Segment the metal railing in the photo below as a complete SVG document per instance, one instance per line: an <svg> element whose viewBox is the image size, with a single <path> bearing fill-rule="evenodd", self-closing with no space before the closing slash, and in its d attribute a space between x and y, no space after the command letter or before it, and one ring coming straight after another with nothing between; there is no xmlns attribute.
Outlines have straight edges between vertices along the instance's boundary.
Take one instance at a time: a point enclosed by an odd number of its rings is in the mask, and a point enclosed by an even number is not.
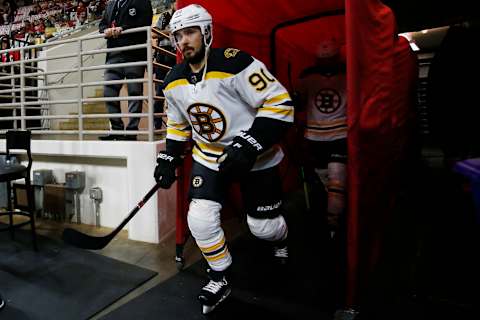
<svg viewBox="0 0 480 320"><path fill-rule="evenodd" d="M0 83L0 99L12 101L9 103L0 103L0 110L12 110L13 122L12 126L14 129L18 129L18 125L17 120L19 120L26 125L26 121L22 119L21 115L24 115L28 112L22 110L20 103L16 101L22 98L22 93L24 101L28 100L33 100L44 101L47 99L45 90L41 90L36 87L31 87L23 86L29 88L22 92L21 81L16 75L17 68L11 67L9 73L0 72L0 79L6 80L10 80L8 84L4 83ZM27 101L24 110L38 110L43 115L48 115L48 108L41 105L35 106L30 106ZM46 77L31 76L28 72L25 77L26 79L35 80L44 84L46 83ZM40 127L29 127L29 129L44 129L48 124L48 119L38 119L42 121ZM40 68L28 65L24 65L24 70L38 71L43 72L45 71ZM24 94L28 90L37 92L37 96L31 96ZM10 65L9 63L2 64L2 69L4 69ZM20 119L18 119L18 110L20 110ZM21 95L17 95L18 92ZM2 117L0 121L4 118Z"/></svg>
<svg viewBox="0 0 480 320"><path fill-rule="evenodd" d="M12 108L12 116L0 117L0 121L20 121L20 129L29 129L26 124L28 120L36 120L47 121L55 119L78 119L78 130L53 130L43 127L32 130L32 134L64 134L68 135L77 134L79 140L83 140L86 135L111 134L134 135L148 135L148 141L153 141L155 133L164 133L165 129L154 130L154 116L161 117L166 113L154 113L154 100L164 99L154 95L154 84L162 81L153 77L152 28L148 27L142 27L125 30L122 34L130 34L142 32L147 32L147 43L116 48L84 50L84 42L104 37L103 34L86 35L75 39L62 40L30 46L1 50L0 54L9 53L16 51L20 51L20 60L1 64L1 68L9 67L12 71L6 74L0 73L0 97L5 96L13 99L9 103L0 103L0 109ZM101 118L120 118L147 118L148 126L147 130L130 130L126 131L112 130L84 130L84 119ZM84 114L83 107L84 103L118 101L131 101L138 100L147 101L148 111L140 113L120 113ZM129 96L84 98L84 88L94 86L102 86L116 84L128 84L130 83L146 83L146 94L139 96ZM146 77L142 78L107 81L103 80L84 82L84 72L130 66L146 66ZM147 60L143 61L112 64L103 64L91 66L85 66L83 57L85 56L139 49L147 49ZM70 54L63 54L54 56L25 59L25 50L40 50L48 47L76 43L76 51ZM29 65L44 61L71 58L76 60L75 65L57 70L44 70ZM33 101L32 97L26 96L26 92L36 91L43 92L58 89L71 89L69 96L65 96L61 99L47 99L44 95ZM70 104L77 105L76 114L48 114L51 105ZM48 76L58 74L65 75L72 74L77 74L78 78L76 82L68 84L48 83ZM33 108L43 110L41 115L27 115L26 110ZM26 79L37 79L37 86L26 85ZM10 86L5 90L5 84L1 85L7 80L11 80ZM165 65L159 65L154 67L171 68ZM20 116L16 113L20 109Z"/></svg>
<svg viewBox="0 0 480 320"><path fill-rule="evenodd" d="M80 32L84 31L92 27L98 27L99 23L100 23L100 19L96 19L98 20L91 21L84 24L79 27L74 28L65 30L66 31L61 32L56 35L52 37L47 39L46 42L51 42L58 41L58 40L74 34Z"/></svg>

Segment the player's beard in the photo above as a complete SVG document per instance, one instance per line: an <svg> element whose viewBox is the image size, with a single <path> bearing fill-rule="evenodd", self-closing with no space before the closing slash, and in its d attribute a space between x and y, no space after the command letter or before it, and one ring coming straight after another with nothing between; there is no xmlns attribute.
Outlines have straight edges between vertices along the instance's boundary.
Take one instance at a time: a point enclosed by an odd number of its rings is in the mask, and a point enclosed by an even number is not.
<svg viewBox="0 0 480 320"><path fill-rule="evenodd" d="M192 56L188 57L185 56L185 59L187 63L192 64L197 64L201 62L205 57L205 45L202 44L202 45L201 49Z"/></svg>

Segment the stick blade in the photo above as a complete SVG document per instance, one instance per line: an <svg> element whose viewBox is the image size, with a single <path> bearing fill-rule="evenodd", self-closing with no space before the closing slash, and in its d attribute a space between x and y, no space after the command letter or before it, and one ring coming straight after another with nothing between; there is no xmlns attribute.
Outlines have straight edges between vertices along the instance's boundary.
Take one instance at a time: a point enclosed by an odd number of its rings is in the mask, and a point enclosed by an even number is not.
<svg viewBox="0 0 480 320"><path fill-rule="evenodd" d="M99 250L104 248L111 240L109 236L100 237L90 236L74 229L66 228L63 232L62 237L63 241L76 247L85 249L94 250Z"/></svg>

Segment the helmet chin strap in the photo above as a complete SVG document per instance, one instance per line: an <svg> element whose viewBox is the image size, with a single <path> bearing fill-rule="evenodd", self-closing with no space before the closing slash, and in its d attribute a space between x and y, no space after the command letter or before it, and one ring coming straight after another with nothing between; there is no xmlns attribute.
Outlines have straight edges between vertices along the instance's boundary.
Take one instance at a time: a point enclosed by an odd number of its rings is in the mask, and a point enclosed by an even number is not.
<svg viewBox="0 0 480 320"><path fill-rule="evenodd" d="M210 41L207 42L206 31L205 34L203 36L203 40L205 47L205 52L204 56L205 62L202 77L201 81L202 85L202 87L205 86L206 81L202 81L205 80L206 72L208 65L208 57L210 48L213 41L213 36L211 32L212 31L209 31L210 35Z"/></svg>
<svg viewBox="0 0 480 320"><path fill-rule="evenodd" d="M208 55L210 47L206 47L205 50L204 60L205 62L202 75L201 84L202 82L202 87L205 86L206 81L202 81L205 80L207 67L208 65Z"/></svg>

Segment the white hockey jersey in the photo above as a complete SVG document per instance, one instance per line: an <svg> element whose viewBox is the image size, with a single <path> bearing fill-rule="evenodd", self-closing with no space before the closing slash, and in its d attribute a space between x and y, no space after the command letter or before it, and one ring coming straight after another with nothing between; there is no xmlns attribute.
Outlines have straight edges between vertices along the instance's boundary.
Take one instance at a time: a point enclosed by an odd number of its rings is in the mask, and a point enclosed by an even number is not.
<svg viewBox="0 0 480 320"><path fill-rule="evenodd" d="M306 127L304 135L306 139L317 141L331 141L347 137L347 125L346 110L347 106L346 99L346 80L345 73L338 70L334 72L327 72L323 71L318 68L309 68L300 77L300 94L305 101L307 112Z"/></svg>
<svg viewBox="0 0 480 320"><path fill-rule="evenodd" d="M184 63L175 66L167 76L164 85L164 93L167 105L167 139L182 141L193 139L195 144L192 152L194 160L213 170L218 170L217 160L222 153L224 148L242 131L248 130L256 117L266 117L288 122L293 122L294 114L293 104L287 91L268 71L264 64L258 60L243 52L233 48L221 49L211 49L208 61L205 79L200 82L202 74L192 74L188 64ZM259 170L269 168L278 164L283 159L283 153L280 146L276 145L258 156L257 160L252 170Z"/></svg>

